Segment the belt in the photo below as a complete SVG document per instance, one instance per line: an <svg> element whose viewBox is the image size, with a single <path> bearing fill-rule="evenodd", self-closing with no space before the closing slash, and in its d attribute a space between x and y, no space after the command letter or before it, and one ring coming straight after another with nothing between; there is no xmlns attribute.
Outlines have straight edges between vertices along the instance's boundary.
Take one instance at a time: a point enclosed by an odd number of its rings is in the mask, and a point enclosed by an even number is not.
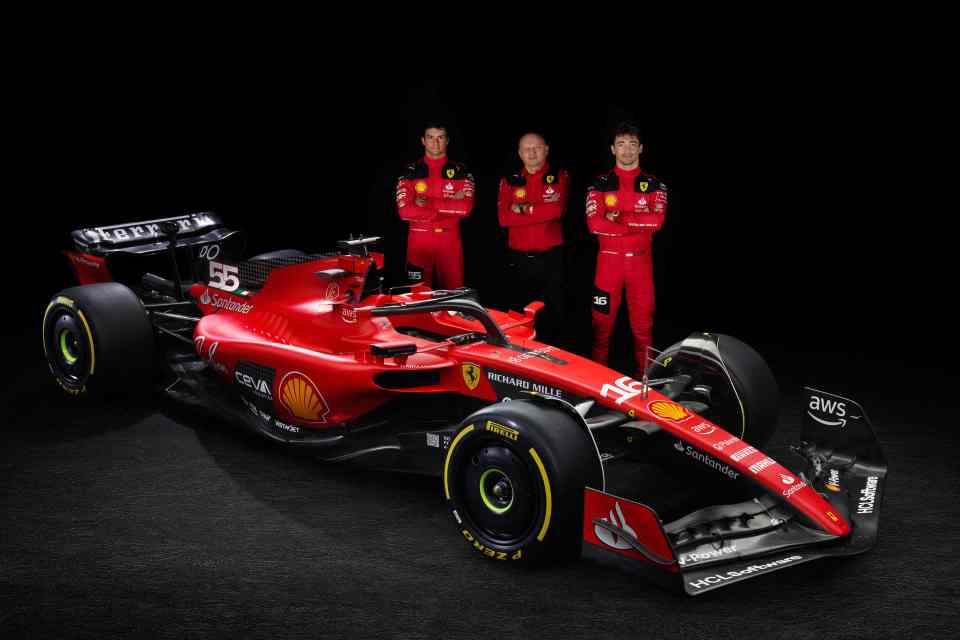
<svg viewBox="0 0 960 640"><path fill-rule="evenodd" d="M411 226L410 231L423 232L429 232L440 233L453 231L453 229L448 229L436 227L436 228L425 229L417 228L412 228Z"/></svg>
<svg viewBox="0 0 960 640"><path fill-rule="evenodd" d="M599 252L614 255L622 255L626 257L637 257L642 256L647 254L647 251L637 253L633 252L629 252L623 253L606 250L602 250Z"/></svg>
<svg viewBox="0 0 960 640"><path fill-rule="evenodd" d="M556 245L542 251L523 251L510 248L511 253L515 256L529 258L538 258L562 247L562 245Z"/></svg>

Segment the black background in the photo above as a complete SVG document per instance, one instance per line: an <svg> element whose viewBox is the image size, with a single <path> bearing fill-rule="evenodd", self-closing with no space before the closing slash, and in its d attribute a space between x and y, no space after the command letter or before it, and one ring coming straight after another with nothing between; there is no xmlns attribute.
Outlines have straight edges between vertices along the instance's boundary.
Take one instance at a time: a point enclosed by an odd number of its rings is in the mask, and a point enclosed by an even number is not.
<svg viewBox="0 0 960 640"><path fill-rule="evenodd" d="M878 61L876 50L817 57L807 49L766 58L761 50L732 60L705 55L688 68L604 63L576 69L560 54L495 66L485 75L466 62L443 70L397 58L390 73L330 64L310 69L229 51L194 64L170 64L163 58L126 65L116 50L93 61L64 56L42 74L24 73L17 87L6 225L8 355L19 365L9 370L2 495L5 520L0 548L10 572L0 592L0 629L22 634L213 633L312 635L325 631L416 636L514 633L592 634L619 629L663 635L710 629L729 635L939 636L955 624L956 506L948 487L957 481L952 362L951 216L925 200L929 177L911 144L922 117L902 110L904 68L891 56ZM566 222L572 340L582 353L589 345L589 300L596 246L583 224L583 193L590 176L610 166L607 127L627 116L645 131L643 165L671 187L667 223L655 238L656 346L663 347L697 329L733 334L756 346L771 363L788 401L796 402L803 383L859 398L877 424L892 466L879 550L855 561L785 571L693 604L586 565L525 574L488 567L458 545L432 482L325 469L234 433L222 424L168 409L137 408L78 413L47 384L37 330L46 300L73 281L61 251L71 229L212 209L251 233L250 252L290 247L326 249L350 232L382 235L390 276L398 279L406 236L392 200L398 167L420 155L421 124L436 116L451 123L450 157L467 162L477 178L477 206L463 225L467 282L495 307L506 237L495 221L497 176L515 160L516 139L529 128L545 132L553 160L571 170L575 181ZM798 416L788 415L793 426L771 451L784 456ZM622 327L614 347L627 353L628 336Z"/></svg>
<svg viewBox="0 0 960 640"><path fill-rule="evenodd" d="M25 311L13 317L20 327L33 326L47 296L72 280L58 251L67 246L69 229L213 209L252 234L251 252L291 246L324 249L349 233L381 234L391 276L399 280L406 233L393 204L393 184L400 165L422 154L418 138L426 118L441 118L451 124L450 156L469 163L478 181L476 208L463 224L467 283L480 289L482 302L497 305L506 237L495 221L497 177L516 162L516 139L529 128L546 133L553 160L569 169L575 178L566 223L573 333L581 350L589 343L589 300L596 248L583 223L584 188L592 175L611 166L609 126L625 117L640 123L646 140L642 164L671 186L667 224L654 240L657 305L655 343L662 347L694 330L727 331L755 344L781 344L796 352L845 353L857 358L897 358L916 333L939 328L928 310L939 306L947 229L917 237L923 180L903 164L905 128L885 97L884 71L855 64L796 59L765 66L705 65L680 75L647 70L636 84L610 68L563 79L548 62L544 73L444 82L326 70L308 82L294 72L221 68L211 62L186 74L161 67L138 73L67 70L29 90L12 183L23 196L14 206L11 253L28 252L30 278L13 278Z"/></svg>

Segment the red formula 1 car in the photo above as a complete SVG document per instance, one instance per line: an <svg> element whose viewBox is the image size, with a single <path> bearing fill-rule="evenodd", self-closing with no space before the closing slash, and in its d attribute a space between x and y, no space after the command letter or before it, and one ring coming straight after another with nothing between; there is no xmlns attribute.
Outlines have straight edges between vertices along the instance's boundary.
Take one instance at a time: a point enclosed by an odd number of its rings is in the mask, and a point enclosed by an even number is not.
<svg viewBox="0 0 960 640"><path fill-rule="evenodd" d="M802 442L794 449L804 466L795 472L761 450L776 425L778 388L766 364L754 350L733 337L700 333L672 346L650 361L644 379L636 380L578 356L536 341L533 321L542 304L533 301L521 314L484 308L470 289L435 291L420 285L383 290L383 255L369 251L370 238L342 241L336 253L310 255L290 249L241 260L243 232L229 230L215 214L194 214L177 218L75 231L69 257L82 284L54 295L43 317L43 344L52 373L67 394L93 396L157 384L160 370L174 376L160 387L179 399L200 403L272 440L313 451L322 461L359 463L438 476L459 536L480 554L495 561L529 563L584 553L648 571L694 594L818 558L861 553L875 545L887 462L863 410L855 401L808 388ZM141 277L130 288L114 280L139 269ZM169 279L141 271L155 263L171 271ZM730 489L736 500L715 499L718 488ZM683 496L672 490L682 483L692 487Z"/></svg>

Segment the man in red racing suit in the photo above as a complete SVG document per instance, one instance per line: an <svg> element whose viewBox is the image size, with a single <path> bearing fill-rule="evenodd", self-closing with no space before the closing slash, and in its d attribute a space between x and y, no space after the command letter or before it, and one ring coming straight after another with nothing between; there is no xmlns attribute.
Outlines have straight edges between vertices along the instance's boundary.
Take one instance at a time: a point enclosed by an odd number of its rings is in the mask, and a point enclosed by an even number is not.
<svg viewBox="0 0 960 640"><path fill-rule="evenodd" d="M662 227L667 207L667 189L663 183L639 168L639 157L643 149L638 128L629 123L621 123L614 131L611 150L616 159L614 170L597 177L587 191L586 214L589 231L598 236L599 244L592 310L593 338L592 359L605 365L608 360L610 341L624 289L633 336L638 370L642 372L646 367L646 348L652 344L652 329L655 304L651 254L652 234Z"/></svg>
<svg viewBox="0 0 960 640"><path fill-rule="evenodd" d="M445 125L427 125L421 139L425 152L424 157L406 166L397 183L396 197L399 216L409 223L407 254L407 275L410 280L433 286L433 275L436 270L438 288L455 288L463 286L463 256L460 235L460 220L470 214L474 199L474 179L463 164L450 161L446 155L448 136Z"/></svg>

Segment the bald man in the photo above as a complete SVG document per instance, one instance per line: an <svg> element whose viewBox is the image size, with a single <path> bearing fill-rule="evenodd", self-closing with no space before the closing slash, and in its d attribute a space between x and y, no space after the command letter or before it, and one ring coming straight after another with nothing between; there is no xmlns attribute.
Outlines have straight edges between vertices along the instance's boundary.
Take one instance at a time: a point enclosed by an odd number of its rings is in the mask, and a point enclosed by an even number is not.
<svg viewBox="0 0 960 640"><path fill-rule="evenodd" d="M558 342L565 338L562 334L564 307L564 266L562 222L569 189L569 178L567 172L550 166L548 162L549 147L541 134L527 133L519 139L518 153L523 165L520 171L503 177L500 183L498 203L498 215L500 224L508 229L509 258L508 262L510 307L520 309L533 300L542 300L546 305L537 324L540 339L550 342Z"/></svg>

